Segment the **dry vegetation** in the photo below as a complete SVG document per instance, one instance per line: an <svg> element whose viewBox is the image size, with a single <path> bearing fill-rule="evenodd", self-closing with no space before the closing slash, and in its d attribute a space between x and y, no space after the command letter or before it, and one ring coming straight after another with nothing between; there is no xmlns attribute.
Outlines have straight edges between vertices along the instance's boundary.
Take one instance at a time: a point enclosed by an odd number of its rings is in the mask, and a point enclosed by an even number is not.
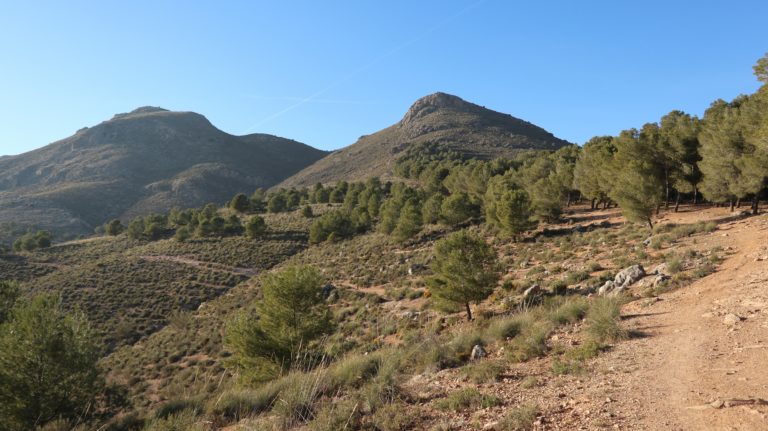
<svg viewBox="0 0 768 431"><path fill-rule="evenodd" d="M622 222L616 211L590 212L580 209L566 217L562 224L545 226L521 244L498 238L481 224L469 227L493 243L505 272L496 291L478 307L475 320L467 324L460 313L430 296L426 283L434 242L453 229L428 225L421 234L403 245L378 232L307 248L299 235L312 222L294 212L270 216L271 234L261 240L249 240L242 237L193 240L180 244L169 239L151 243L132 242L124 238L91 240L63 245L4 262L22 273L36 267L47 269L28 284L35 289L57 289L69 306L82 308L117 349L103 360L111 381L125 388L133 413L121 419L126 424L146 417L148 430L174 427L208 429L238 422L245 426L281 429L307 425L312 429L338 429L346 424L363 429L473 429L493 422L496 429L524 429L557 412L557 388L595 373L594 358L631 335L620 322L620 299L594 298L595 290L622 269L636 263L649 269L666 262L671 278L656 286L634 285L630 297L652 297L715 271L726 250L697 250L697 237L716 230L716 224L659 225L653 233ZM325 359L320 367L292 373L259 387L242 386L225 366L229 355L222 343L223 327L236 310L251 307L258 298L261 271L299 263L317 266L335 288L328 300L338 323L337 331L324 341ZM482 345L488 356L477 360L469 359L474 346ZM523 291L538 285L540 294L523 297ZM323 213L329 206L315 205L315 213Z"/></svg>

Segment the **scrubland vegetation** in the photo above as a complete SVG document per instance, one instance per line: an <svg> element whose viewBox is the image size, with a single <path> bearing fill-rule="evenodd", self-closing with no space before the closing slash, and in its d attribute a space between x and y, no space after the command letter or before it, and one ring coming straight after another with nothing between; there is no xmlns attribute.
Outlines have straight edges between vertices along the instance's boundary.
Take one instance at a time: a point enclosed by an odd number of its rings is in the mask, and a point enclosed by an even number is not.
<svg viewBox="0 0 768 431"><path fill-rule="evenodd" d="M679 225L653 223L662 211L678 211L681 203L737 206L748 200L756 213L768 171L767 88L754 94L712 104L702 120L675 110L656 123L551 152L526 152L513 159L476 160L431 142L408 148L393 168L401 181L383 182L377 179L235 195L227 207L208 206L107 222L94 238L54 245L47 233L27 233L0 257L5 282L0 283L0 429L209 430L241 422L252 429L451 429L450 414L503 407L496 429L529 430L544 407L532 404L513 405L492 391L494 383L532 363L545 364L551 377L591 373L592 360L632 335L620 321L623 301L657 295L714 272L727 251L719 249L702 251L689 247L690 241L717 229L716 222ZM654 276L632 281L632 292L597 293L632 265L658 269ZM420 384L451 372L470 383L425 397ZM534 390L540 383L535 375L517 376L520 390ZM602 209L616 206L631 223L619 223ZM767 59L756 66L758 78L765 81Z"/></svg>

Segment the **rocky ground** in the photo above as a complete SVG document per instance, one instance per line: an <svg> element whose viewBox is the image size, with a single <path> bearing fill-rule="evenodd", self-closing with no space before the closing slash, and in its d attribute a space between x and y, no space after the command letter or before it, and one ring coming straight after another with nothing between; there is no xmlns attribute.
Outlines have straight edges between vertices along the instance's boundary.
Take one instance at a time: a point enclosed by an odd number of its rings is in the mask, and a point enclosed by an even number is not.
<svg viewBox="0 0 768 431"><path fill-rule="evenodd" d="M502 405L459 414L421 408L424 429L502 429L498 420L517 406L537 405L539 410L534 426L535 430L588 430L611 429L642 430L751 430L768 429L768 266L768 216L738 217L721 208L684 210L666 215L661 223L694 223L700 221L717 221L718 229L711 233L688 239L678 246L706 252L718 247L728 256L715 273L702 278L683 288L657 296L641 297L638 287L655 278L650 274L629 290L636 297L623 308L623 320L631 335L629 340L617 343L579 372L557 375L552 372L552 356L509 366L497 382L478 384L472 382L457 369L448 369L430 376L415 376L407 386L425 403L462 388L474 387L503 401ZM556 332L549 341L549 345L566 347L580 342L578 323ZM500 352L489 352L491 361Z"/></svg>

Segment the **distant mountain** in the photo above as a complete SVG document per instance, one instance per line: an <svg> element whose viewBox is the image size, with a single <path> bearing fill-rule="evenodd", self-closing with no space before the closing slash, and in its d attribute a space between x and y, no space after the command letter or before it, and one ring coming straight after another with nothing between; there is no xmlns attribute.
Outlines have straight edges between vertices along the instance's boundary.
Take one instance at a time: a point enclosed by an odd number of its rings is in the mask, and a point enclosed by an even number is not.
<svg viewBox="0 0 768 431"><path fill-rule="evenodd" d="M385 178L390 176L396 160L409 145L422 142L440 143L471 158L489 159L501 156L512 156L523 149L554 150L570 143L556 137L542 128L520 119L479 106L452 95L441 93L436 93L417 100L398 123L370 135L362 136L356 143L331 154L280 183L278 187L308 186L318 182L331 183L342 180L355 180L375 176Z"/></svg>
<svg viewBox="0 0 768 431"><path fill-rule="evenodd" d="M165 211L174 206L187 207L203 205L208 202L222 203L238 192L249 193L259 187L270 187L323 157L326 153L295 141L264 134L233 136L214 127L204 116L190 112L175 112L153 107L144 107L125 114L120 114L93 127L81 129L72 136L36 150L19 155L0 158L0 242L7 242L10 235L27 228L52 230L61 238L92 232L93 228L111 218L127 218L140 214Z"/></svg>

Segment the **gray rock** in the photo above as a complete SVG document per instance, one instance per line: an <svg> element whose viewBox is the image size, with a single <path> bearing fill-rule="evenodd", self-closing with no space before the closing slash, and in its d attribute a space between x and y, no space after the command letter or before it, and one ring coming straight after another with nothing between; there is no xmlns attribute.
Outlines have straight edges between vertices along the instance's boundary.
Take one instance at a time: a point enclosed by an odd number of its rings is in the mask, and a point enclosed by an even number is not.
<svg viewBox="0 0 768 431"><path fill-rule="evenodd" d="M336 288L333 284L329 283L328 283L323 286L322 290L322 294L323 298L327 299Z"/></svg>
<svg viewBox="0 0 768 431"><path fill-rule="evenodd" d="M413 275L426 269L426 266L421 264L413 264L415 265L411 265L408 269L408 273L409 275Z"/></svg>
<svg viewBox="0 0 768 431"><path fill-rule="evenodd" d="M652 241L652 238L650 237L646 239L641 243L646 247L649 246Z"/></svg>
<svg viewBox="0 0 768 431"><path fill-rule="evenodd" d="M421 313L417 311L408 310L399 314L400 317L406 319L410 319L414 320L418 318L419 317Z"/></svg>
<svg viewBox="0 0 768 431"><path fill-rule="evenodd" d="M738 323L743 319L737 315L732 313L727 313L724 318L723 323L730 326L736 325Z"/></svg>
<svg viewBox="0 0 768 431"><path fill-rule="evenodd" d="M612 291L614 287L614 282L610 280L606 281L598 290L598 294L601 295L605 295Z"/></svg>
<svg viewBox="0 0 768 431"><path fill-rule="evenodd" d="M478 344L473 347L471 352L470 359L473 360L477 360L483 358L487 356L487 352L485 350L482 346Z"/></svg>
<svg viewBox="0 0 768 431"><path fill-rule="evenodd" d="M626 268L621 271L615 276L614 281L615 285L619 286L626 287L630 286L642 278L646 275L644 268L640 265L633 265Z"/></svg>
<svg viewBox="0 0 768 431"><path fill-rule="evenodd" d="M654 268L650 274L657 275L669 275L668 265L665 263L661 263Z"/></svg>
<svg viewBox="0 0 768 431"><path fill-rule="evenodd" d="M534 284L523 292L522 297L523 299L527 299L532 298L539 295L541 293L541 289L539 285L538 284Z"/></svg>

